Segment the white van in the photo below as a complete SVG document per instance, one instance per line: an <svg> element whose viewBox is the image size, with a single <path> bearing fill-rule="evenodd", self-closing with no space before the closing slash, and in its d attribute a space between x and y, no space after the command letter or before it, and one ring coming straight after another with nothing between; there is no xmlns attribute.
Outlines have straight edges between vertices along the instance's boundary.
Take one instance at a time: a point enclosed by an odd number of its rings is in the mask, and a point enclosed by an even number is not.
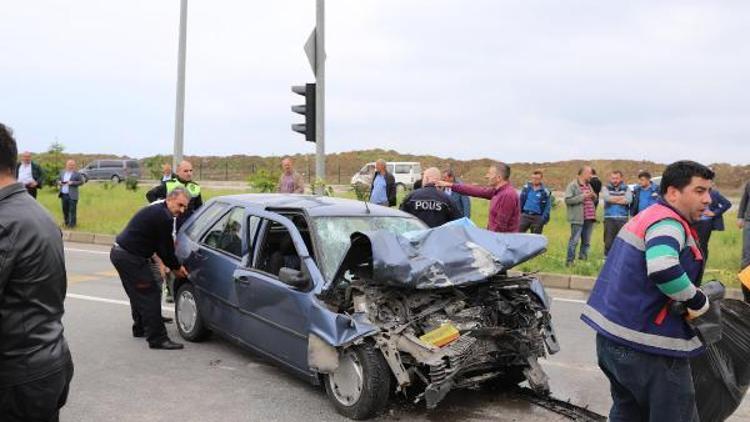
<svg viewBox="0 0 750 422"><path fill-rule="evenodd" d="M397 187L403 189L412 189L414 183L421 178L422 169L419 162L387 162L386 167L387 171L393 174ZM375 162L371 162L362 167L359 172L353 175L351 182L352 185L364 185L369 188L372 182L372 178L375 172Z"/></svg>

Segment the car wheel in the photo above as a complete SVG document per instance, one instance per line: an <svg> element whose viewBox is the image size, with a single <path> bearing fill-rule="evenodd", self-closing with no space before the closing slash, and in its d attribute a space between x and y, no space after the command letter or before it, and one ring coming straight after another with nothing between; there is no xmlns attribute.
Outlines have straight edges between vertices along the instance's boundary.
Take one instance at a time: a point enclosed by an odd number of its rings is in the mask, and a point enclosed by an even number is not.
<svg viewBox="0 0 750 422"><path fill-rule="evenodd" d="M111 181L114 183L120 183L121 180L119 176L118 175L114 175L111 177Z"/></svg>
<svg viewBox="0 0 750 422"><path fill-rule="evenodd" d="M339 413L351 419L360 420L371 418L378 414L387 405L391 382L390 370L381 352L371 345L365 344L346 349L341 353L338 368L333 372L325 376L324 382L327 394Z"/></svg>
<svg viewBox="0 0 750 422"><path fill-rule="evenodd" d="M181 336L186 340L193 342L198 342L204 340L211 332L206 328L201 314L200 313L192 284L186 283L181 286L175 300L175 317L178 330Z"/></svg>

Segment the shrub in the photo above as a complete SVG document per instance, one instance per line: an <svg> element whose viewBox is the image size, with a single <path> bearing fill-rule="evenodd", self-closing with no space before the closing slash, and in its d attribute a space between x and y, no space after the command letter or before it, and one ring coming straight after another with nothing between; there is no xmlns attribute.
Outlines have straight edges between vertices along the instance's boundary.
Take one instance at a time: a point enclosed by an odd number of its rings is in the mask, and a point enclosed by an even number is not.
<svg viewBox="0 0 750 422"><path fill-rule="evenodd" d="M271 174L265 170L259 170L256 174L252 175L248 178L248 182L250 186L254 191L263 193L276 191L276 187L278 178Z"/></svg>
<svg viewBox="0 0 750 422"><path fill-rule="evenodd" d="M126 190L135 191L137 191L138 187L138 179L134 176L128 176L125 181L125 186Z"/></svg>

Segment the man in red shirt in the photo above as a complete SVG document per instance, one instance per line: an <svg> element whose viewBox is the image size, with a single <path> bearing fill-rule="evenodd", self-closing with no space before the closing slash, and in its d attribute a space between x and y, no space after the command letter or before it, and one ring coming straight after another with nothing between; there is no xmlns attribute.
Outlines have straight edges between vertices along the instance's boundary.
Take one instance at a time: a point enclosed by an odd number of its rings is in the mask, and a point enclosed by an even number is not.
<svg viewBox="0 0 750 422"><path fill-rule="evenodd" d="M502 162L498 162L489 167L486 176L488 183L487 187L465 184L458 184L442 181L437 182L435 186L451 188L453 192L461 194L490 200L487 229L496 232L518 232L520 220L520 208L518 195L509 180L511 171L510 166Z"/></svg>

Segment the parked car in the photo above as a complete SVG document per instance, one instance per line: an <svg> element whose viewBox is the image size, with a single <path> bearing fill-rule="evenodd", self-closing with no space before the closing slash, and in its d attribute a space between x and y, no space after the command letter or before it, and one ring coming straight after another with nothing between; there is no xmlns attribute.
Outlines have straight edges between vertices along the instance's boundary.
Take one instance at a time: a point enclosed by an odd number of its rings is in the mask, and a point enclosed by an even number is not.
<svg viewBox="0 0 750 422"><path fill-rule="evenodd" d="M394 175L397 187L401 189L411 189L416 181L420 179L422 171L420 163L416 162L387 162L386 167L387 171ZM371 162L362 167L351 179L351 185L362 185L368 188L370 187L375 171L375 163Z"/></svg>
<svg viewBox="0 0 750 422"><path fill-rule="evenodd" d="M80 172L86 180L110 180L116 184L129 177L141 178L141 172L140 166L137 160L129 159L103 159L101 160L94 160L81 169Z"/></svg>
<svg viewBox="0 0 750 422"><path fill-rule="evenodd" d="M202 341L212 332L271 359L315 385L324 384L328 397L341 415L364 420L381 412L393 391L407 392L433 409L451 389L473 387L487 383L508 386L527 380L538 392L548 392L547 378L536 359L558 350L550 318L548 297L538 279L526 276L510 277L503 271L544 251L547 241L542 235L498 234L477 228L466 220L429 230L421 221L401 211L357 201L325 197L276 194L246 194L213 198L184 224L177 237L177 256L191 272L189 278L175 280L176 324L181 336L188 341Z"/></svg>

